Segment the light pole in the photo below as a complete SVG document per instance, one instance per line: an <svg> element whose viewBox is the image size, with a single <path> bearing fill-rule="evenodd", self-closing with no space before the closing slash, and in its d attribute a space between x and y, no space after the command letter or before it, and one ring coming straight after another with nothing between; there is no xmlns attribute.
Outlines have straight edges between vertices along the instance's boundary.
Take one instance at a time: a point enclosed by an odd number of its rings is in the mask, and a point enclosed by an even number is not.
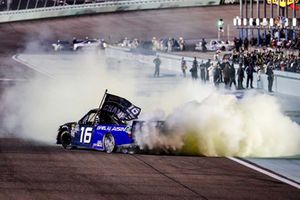
<svg viewBox="0 0 300 200"><path fill-rule="evenodd" d="M218 20L217 24L218 36L218 40L220 40L220 34L223 33L224 29L223 25L224 27L224 22L222 18Z"/></svg>
<svg viewBox="0 0 300 200"><path fill-rule="evenodd" d="M260 18L260 5L259 0L256 0L257 4L257 17L256 23L257 23L256 25L259 26L261 25L258 23L257 22L261 21L259 20ZM260 27L258 27L258 35L257 39L258 37L257 42L258 47L260 44Z"/></svg>
<svg viewBox="0 0 300 200"><path fill-rule="evenodd" d="M293 24L292 22L293 28L293 38L295 41L296 37L296 32L295 27L297 26L296 11L296 4L295 0L293 2L293 10L294 8L293 13Z"/></svg>
<svg viewBox="0 0 300 200"><path fill-rule="evenodd" d="M243 19L243 0L240 0L240 18ZM243 28L240 28L240 38L244 39L243 38Z"/></svg>

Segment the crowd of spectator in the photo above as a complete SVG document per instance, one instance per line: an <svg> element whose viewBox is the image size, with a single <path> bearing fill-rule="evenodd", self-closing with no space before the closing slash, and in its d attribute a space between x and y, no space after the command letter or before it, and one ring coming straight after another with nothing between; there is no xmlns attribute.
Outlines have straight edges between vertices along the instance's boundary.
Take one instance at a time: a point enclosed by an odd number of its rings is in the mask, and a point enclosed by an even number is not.
<svg viewBox="0 0 300 200"><path fill-rule="evenodd" d="M185 49L185 42L183 38L181 37L180 37L177 39L173 38L163 39L158 39L155 37L153 37L152 40L152 50L156 51L157 50L170 52L173 51L184 51Z"/></svg>
<svg viewBox="0 0 300 200"><path fill-rule="evenodd" d="M185 40L181 37L177 38L179 39L171 38L159 39L155 37L154 36L150 42L144 41L140 41L136 38L135 38L131 40L126 37L119 43L119 46L133 48L137 48L142 46L145 47L145 44L149 43L146 48L148 48L148 50L157 51L169 52L176 51L184 51L185 49Z"/></svg>
<svg viewBox="0 0 300 200"><path fill-rule="evenodd" d="M237 51L239 51L239 49L243 48L248 51L248 47L260 46L261 47L269 47L274 49L278 48L288 50L295 50L300 49L300 34L296 35L293 35L295 34L291 32L287 33L283 30L275 32L272 33L269 31L264 34L258 38L254 37L253 37L249 39L246 37L243 39L234 37L234 44Z"/></svg>
<svg viewBox="0 0 300 200"><path fill-rule="evenodd" d="M246 38L242 39L234 38L234 49L225 58L220 56L221 50L216 51L214 58L211 61L198 63L195 57L193 64L189 70L185 60L182 57L182 72L184 77L186 77L186 70L190 72L193 80L200 78L203 82L208 81L218 86L221 82L225 84L225 88L231 88L233 84L236 89L253 88L253 73L257 73L259 78L260 74L268 75L269 91L272 92L272 84L274 77L273 70L277 70L300 73L300 56L299 45L300 47L298 36L294 41L279 40L275 37L273 40L269 32L265 37L260 38L259 43L255 37L250 39ZM153 36L149 46L151 51L161 51L168 52L185 50L185 42L182 37L178 38L158 39ZM130 41L125 38L122 45L134 48L140 46L140 42L136 39ZM206 42L203 38L201 42L203 44L202 48L206 49ZM235 70L234 64L240 66Z"/></svg>
<svg viewBox="0 0 300 200"><path fill-rule="evenodd" d="M191 74L191 78L195 81L200 79L203 84L208 82L214 84L217 88L222 83L224 83L226 89L230 89L233 85L237 89L244 89L243 85L244 73L244 69L236 71L234 66L232 62L227 59L220 62L212 62L210 59L204 63L203 59L200 63L195 56L194 58L191 67L189 71ZM250 81L253 71L250 71L250 68L247 68L247 89L249 86L253 88L252 82L253 80L253 75L251 81ZM184 77L186 77L186 71L188 68L186 60L182 56L181 65L181 69ZM239 81L237 85L236 79Z"/></svg>
<svg viewBox="0 0 300 200"><path fill-rule="evenodd" d="M244 63L240 62L237 70L233 62L226 58L220 61L212 61L209 59L205 63L203 60L200 63L195 56L192 64L190 67L189 71L191 74L191 78L195 81L200 79L203 84L208 82L214 84L218 88L222 83L225 87L225 89L231 89L233 85L235 89L240 90L247 88L254 88L254 73L258 73L257 78L257 88L263 88L260 82L262 70L261 69L257 69L253 63ZM268 65L263 73L267 74L268 86L268 91L273 93L272 87L274 79L274 74L272 65ZM184 77L186 77L186 71L188 68L186 60L182 56L181 63L181 69Z"/></svg>
<svg viewBox="0 0 300 200"><path fill-rule="evenodd" d="M263 71L265 71L265 70L267 66L271 66L276 70L286 71L291 72L295 72L300 73L300 55L294 54L293 52L289 52L282 49L277 49L264 48L260 49L255 49L246 51L242 51L236 52L238 51L234 50L231 56L232 61L236 64L241 63L245 66L252 65L259 69Z"/></svg>
<svg viewBox="0 0 300 200"><path fill-rule="evenodd" d="M235 48L232 52L231 59L235 64L243 63L241 64L246 67L250 65L254 66L257 69L265 73L268 66L269 66L276 70L300 73L300 35L293 40L292 39L288 40L285 39L285 36L283 30L272 35L269 31L265 36L261 36L258 43L257 38L251 38L249 41L247 37L242 40L241 38L234 38L234 44ZM215 60L219 59L218 55L216 55ZM278 36L283 39L278 40Z"/></svg>

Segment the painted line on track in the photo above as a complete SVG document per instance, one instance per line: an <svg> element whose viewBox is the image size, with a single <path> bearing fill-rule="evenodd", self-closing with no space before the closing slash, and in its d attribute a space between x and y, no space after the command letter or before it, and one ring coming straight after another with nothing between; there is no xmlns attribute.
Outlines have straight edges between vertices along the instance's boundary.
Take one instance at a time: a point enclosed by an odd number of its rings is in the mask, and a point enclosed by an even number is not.
<svg viewBox="0 0 300 200"><path fill-rule="evenodd" d="M25 81L29 81L26 79L20 79L6 78L0 78L0 81L10 82L21 81L19 82Z"/></svg>
<svg viewBox="0 0 300 200"><path fill-rule="evenodd" d="M54 79L54 77L49 73L43 70L39 69L33 65L30 64L23 60L19 58L17 54L13 56L12 55L12 59L28 67L29 68L34 70L44 75L46 75L46 76L51 78Z"/></svg>
<svg viewBox="0 0 300 200"><path fill-rule="evenodd" d="M274 172L270 171L258 166L258 165L251 164L251 162L248 162L244 161L241 159L233 157L226 157L229 159L242 165L252 169L268 176L285 183L294 187L298 189L300 189L300 184L295 181L294 181L283 176L279 175Z"/></svg>

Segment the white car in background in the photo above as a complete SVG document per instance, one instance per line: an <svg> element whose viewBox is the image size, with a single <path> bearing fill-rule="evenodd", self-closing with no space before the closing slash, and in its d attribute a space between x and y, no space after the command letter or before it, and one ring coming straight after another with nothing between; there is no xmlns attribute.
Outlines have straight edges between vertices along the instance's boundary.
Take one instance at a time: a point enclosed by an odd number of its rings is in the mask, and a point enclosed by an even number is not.
<svg viewBox="0 0 300 200"><path fill-rule="evenodd" d="M225 51L230 51L234 49L234 43L229 41L227 42L222 41L220 40L214 39L210 41L209 44L206 45L206 50L209 51L218 51L216 50ZM201 42L200 42L196 44L195 50L202 51L203 51Z"/></svg>
<svg viewBox="0 0 300 200"><path fill-rule="evenodd" d="M93 49L100 48L101 44L101 41L96 39L88 39L81 41L76 41L78 42L74 43L73 48L74 51L85 49Z"/></svg>
<svg viewBox="0 0 300 200"><path fill-rule="evenodd" d="M219 50L224 51L230 51L234 49L234 43L229 41L227 42L226 42L219 40L215 39L217 40L211 40L207 48L209 49L207 50L215 51Z"/></svg>

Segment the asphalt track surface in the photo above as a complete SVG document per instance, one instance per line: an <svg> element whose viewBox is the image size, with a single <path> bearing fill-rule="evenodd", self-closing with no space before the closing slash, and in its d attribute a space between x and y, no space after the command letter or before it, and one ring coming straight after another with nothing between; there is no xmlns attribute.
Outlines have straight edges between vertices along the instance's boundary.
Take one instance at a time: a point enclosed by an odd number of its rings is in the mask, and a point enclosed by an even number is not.
<svg viewBox="0 0 300 200"><path fill-rule="evenodd" d="M269 199L299 199L299 190L256 172L224 158L216 158L181 156L149 155L109 154L94 151L72 150L71 151L56 147L46 146L16 139L0 139L0 157L1 161L0 168L0 199Z"/></svg>
<svg viewBox="0 0 300 200"><path fill-rule="evenodd" d="M300 190L234 162L226 158L138 154L134 155L124 154L108 154L94 151L76 150L65 150L58 146L50 146L11 137L11 133L1 131L0 146L0 199L155 199L300 199ZM19 84L36 73L12 60L12 55L23 50L27 46L29 41L37 40L44 41L75 36L82 37L101 33L105 37L117 39L130 35L143 39L149 39L153 36L159 37L180 36L191 38L207 37L214 33L215 18L221 16L225 19L231 20L238 11L238 7L227 6L225 13L223 8L195 8L111 14L63 19L48 20L0 25L0 87L1 91L8 89L10 85ZM0 125L3 120L0 115Z"/></svg>

